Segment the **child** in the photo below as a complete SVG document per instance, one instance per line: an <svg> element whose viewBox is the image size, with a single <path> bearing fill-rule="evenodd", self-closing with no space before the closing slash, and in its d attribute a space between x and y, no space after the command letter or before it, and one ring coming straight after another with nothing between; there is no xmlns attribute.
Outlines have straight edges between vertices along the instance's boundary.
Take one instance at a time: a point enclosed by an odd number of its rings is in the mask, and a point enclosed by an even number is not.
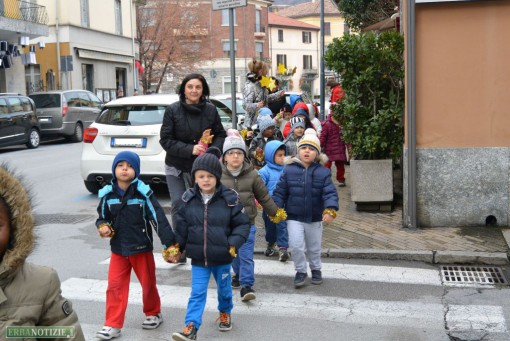
<svg viewBox="0 0 510 341"><path fill-rule="evenodd" d="M220 312L219 321L219 331L227 331L232 329L231 318L230 314L233 306L230 270L232 260L248 237L249 231L249 219L243 212L243 207L240 203L237 193L221 184L222 168L219 159L221 152L217 147L211 147L194 161L191 173L195 183L193 187L186 191L182 198L183 202L175 218L178 247L181 251L186 249L186 256L191 259L192 268L191 272L192 284L191 294L188 303L185 321L186 326L183 332L173 334L173 340L196 340L197 333L202 323L202 317L206 303L208 282L212 273L217 285L218 307Z"/></svg>
<svg viewBox="0 0 510 341"><path fill-rule="evenodd" d="M292 109L289 103L285 103L281 109L280 112L282 114L282 118L279 122L279 130L282 131L287 123L291 119L292 115Z"/></svg>
<svg viewBox="0 0 510 341"><path fill-rule="evenodd" d="M298 156L286 158L286 165L275 190L273 197L278 206L285 208L288 213L287 227L289 236L289 244L296 272L294 286L298 288L304 286L307 275L307 267L305 249L308 256L312 277L311 284L322 284L321 259L322 222L329 224L335 218L338 207L338 194L331 180L331 172L319 163L322 156L320 155L321 149L319 140L314 129L307 129L304 136L298 144Z"/></svg>
<svg viewBox="0 0 510 341"><path fill-rule="evenodd" d="M66 326L75 328L75 336L73 340L85 340L77 315L70 301L61 296L60 280L54 269L25 262L35 245L34 222L32 211L31 198L19 179L9 170L5 164L0 164L0 296L0 300L0 340L7 335L7 326Z"/></svg>
<svg viewBox="0 0 510 341"><path fill-rule="evenodd" d="M153 256L153 246L152 227L156 231L165 249L174 243L174 235L164 212L149 186L138 179L140 171L140 160L138 155L129 151L123 151L116 155L112 165L113 182L99 191L100 203L98 207L98 217L96 224L100 236L110 238L111 256L108 274L108 287L106 293L106 320L103 328L95 336L100 339L107 340L120 336L124 321L128 300L131 269L133 269L142 286L143 294L143 308L146 318L142 325L143 329L155 329L162 323L161 306L159 294L156 285L155 263Z"/></svg>
<svg viewBox="0 0 510 341"><path fill-rule="evenodd" d="M264 158L264 148L267 142L273 140L278 140L278 138L275 134L276 122L269 116L263 116L258 120L259 134L253 138L250 144L249 152L249 156L254 166L257 170L264 166L265 163Z"/></svg>
<svg viewBox="0 0 510 341"><path fill-rule="evenodd" d="M296 116L291 119L291 129L287 138L283 141L287 149L287 155L293 156L297 156L297 143L300 141L304 134L305 128L305 121L302 117Z"/></svg>
<svg viewBox="0 0 510 341"><path fill-rule="evenodd" d="M283 172L284 158L286 154L286 146L280 141L271 141L266 144L265 151L265 157L266 165L259 170L259 174L267 188L270 195L272 195L281 174ZM289 259L288 248L288 235L285 220L276 224L270 220L265 211L264 210L263 217L266 231L265 238L268 246L264 254L268 257L272 256L274 254L276 245L278 246L279 254L279 261L285 262Z"/></svg>
<svg viewBox="0 0 510 341"><path fill-rule="evenodd" d="M255 280L254 275L254 262L253 258L255 241L256 228L254 222L258 212L255 200L259 202L270 217L277 217L275 223L285 219L285 212L277 207L271 198L261 178L250 162L246 160L246 149L243 141L236 130L229 129L223 147L223 183L226 187L234 189L239 195L246 213L250 219L251 227L248 239L239 251L239 256L235 258L232 265L234 273L232 280L232 287L237 288L242 286L240 294L243 302L247 302L256 298L253 288Z"/></svg>
<svg viewBox="0 0 510 341"><path fill-rule="evenodd" d="M330 170L334 161L337 170L336 177L339 187L345 187L345 168L344 164L347 160L346 155L346 147L344 142L342 139L341 130L338 123L331 114L330 114L324 124L322 134L320 137L321 146L328 158L328 160L324 165Z"/></svg>

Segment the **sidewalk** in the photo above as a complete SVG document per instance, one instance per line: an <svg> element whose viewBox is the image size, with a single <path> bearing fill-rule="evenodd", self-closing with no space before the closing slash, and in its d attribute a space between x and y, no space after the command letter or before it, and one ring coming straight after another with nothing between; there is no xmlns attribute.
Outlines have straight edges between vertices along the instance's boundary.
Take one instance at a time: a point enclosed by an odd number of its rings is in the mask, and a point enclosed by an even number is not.
<svg viewBox="0 0 510 341"><path fill-rule="evenodd" d="M356 206L350 199L349 166L346 166L346 187L338 188L340 209L337 217L332 224L324 227L322 248L324 257L347 258L364 258L420 261L445 264L460 263L501 265L509 263L508 259L509 247L505 235L510 239L510 229L495 227L465 227L429 228L411 229L402 227L402 207L397 205L391 213L358 212ZM266 247L264 226L260 213L256 219L257 233L255 247L256 253L262 253Z"/></svg>

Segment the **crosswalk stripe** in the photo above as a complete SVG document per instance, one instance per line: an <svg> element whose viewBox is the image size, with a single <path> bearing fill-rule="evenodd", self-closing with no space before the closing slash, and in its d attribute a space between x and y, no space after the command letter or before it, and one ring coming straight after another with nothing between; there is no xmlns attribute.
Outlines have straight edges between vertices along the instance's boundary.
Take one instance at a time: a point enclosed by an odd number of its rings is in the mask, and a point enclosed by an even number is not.
<svg viewBox="0 0 510 341"><path fill-rule="evenodd" d="M439 270L432 269L409 268L363 265L326 263L322 262L322 274L325 279L338 279L354 281L410 284L442 286ZM255 274L263 276L274 276L293 277L295 273L292 260L285 263L275 260L265 260L255 259ZM169 264L162 259L161 253L154 253L155 260L157 269L187 270L191 270L191 266L189 262L185 265ZM109 264L109 258L100 263L101 264Z"/></svg>
<svg viewBox="0 0 510 341"><path fill-rule="evenodd" d="M440 329L444 328L444 308L442 304L410 302L349 299L337 297L316 296L312 293L302 294L287 294L259 293L257 300L249 304L242 303L234 291L234 309L233 314L249 314L317 319L335 322L398 326L425 325ZM450 305L446 317L446 324L455 330L479 329L488 332L506 332L507 328L502 308L498 306L481 305L465 306ZM98 302L105 302L105 295L108 281L102 280L78 278L70 278L62 283L62 291L64 296L72 300L80 300ZM163 307L185 309L191 291L189 287L158 285L158 289ZM142 293L140 284L132 281L129 296L129 303L142 305ZM205 310L212 312L217 310L217 295L215 289L208 289L208 297Z"/></svg>

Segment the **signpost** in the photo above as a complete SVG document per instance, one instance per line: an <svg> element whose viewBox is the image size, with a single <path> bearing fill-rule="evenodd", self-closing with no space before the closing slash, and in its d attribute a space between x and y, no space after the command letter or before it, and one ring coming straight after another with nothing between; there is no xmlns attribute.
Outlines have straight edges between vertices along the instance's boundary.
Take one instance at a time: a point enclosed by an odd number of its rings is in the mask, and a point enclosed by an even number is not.
<svg viewBox="0 0 510 341"><path fill-rule="evenodd" d="M232 116L232 128L237 129L236 95L235 68L235 52L234 29L234 8L239 7L247 6L247 0L212 0L212 10L222 10L227 9L229 10L230 44L230 68L231 78Z"/></svg>

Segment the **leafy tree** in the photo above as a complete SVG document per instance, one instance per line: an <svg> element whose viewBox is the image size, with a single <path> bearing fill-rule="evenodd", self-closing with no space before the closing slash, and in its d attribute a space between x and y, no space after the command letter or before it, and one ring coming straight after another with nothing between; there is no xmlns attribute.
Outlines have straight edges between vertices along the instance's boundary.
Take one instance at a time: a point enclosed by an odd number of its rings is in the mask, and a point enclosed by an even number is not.
<svg viewBox="0 0 510 341"><path fill-rule="evenodd" d="M397 159L401 156L404 136L402 117L404 108L404 40L402 35L395 31L389 31L379 34L371 32L356 35L345 34L342 38L336 38L329 46L325 56L326 65L341 75L341 85L345 93L344 100L332 107L334 117L339 121L342 127L343 137L346 142L352 145L352 154L358 159Z"/></svg>
<svg viewBox="0 0 510 341"><path fill-rule="evenodd" d="M339 9L343 14L346 22L350 28L356 31L361 29L363 27L368 26L379 21L389 18L396 11L395 8L399 6L399 0L333 0L337 5Z"/></svg>
<svg viewBox="0 0 510 341"><path fill-rule="evenodd" d="M190 0L150 0L143 6L138 6L136 11L137 27L136 37L139 47L139 58L144 69L141 79L144 95L147 91L158 92L167 75L171 74L175 77L179 77L193 69L195 64L205 60L207 56L207 49L201 48L205 43L207 47L209 34L207 24L201 21L199 2Z"/></svg>

